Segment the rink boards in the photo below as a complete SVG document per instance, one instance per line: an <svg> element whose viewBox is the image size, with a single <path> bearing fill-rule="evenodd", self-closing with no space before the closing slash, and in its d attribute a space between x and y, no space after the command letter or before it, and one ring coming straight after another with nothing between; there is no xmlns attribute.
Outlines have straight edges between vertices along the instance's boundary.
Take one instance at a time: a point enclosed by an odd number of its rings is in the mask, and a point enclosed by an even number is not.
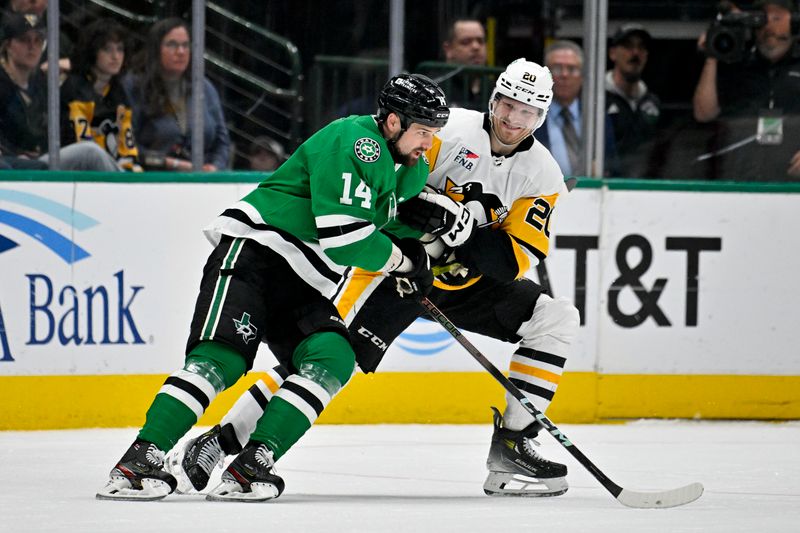
<svg viewBox="0 0 800 533"><path fill-rule="evenodd" d="M750 185L608 180L584 182L558 204L551 225L554 235L549 259L532 277L548 286L553 294L573 300L581 311L582 324L558 394L548 414L558 422L579 422L642 417L800 419L800 358L798 354L796 302L800 289L796 228L800 226L800 184ZM22 429L138 425L165 376L182 365L185 340L202 267L211 248L200 229L253 187L253 174L221 174L210 184L207 175L180 176L180 184L170 175L84 177L75 173L39 174L49 181L29 181L31 174L2 173L0 180L0 401L4 407L0 429ZM330 423L417 422L467 423L488 421L489 404L502 402L502 389L435 323L418 321L390 349L378 374L357 375L320 418ZM506 367L514 346L469 334L474 343L502 370ZM235 398L238 389L220 396L203 421L213 423ZM256 370L274 364L266 349L256 358ZM243 379L242 388L258 377L255 372Z"/></svg>

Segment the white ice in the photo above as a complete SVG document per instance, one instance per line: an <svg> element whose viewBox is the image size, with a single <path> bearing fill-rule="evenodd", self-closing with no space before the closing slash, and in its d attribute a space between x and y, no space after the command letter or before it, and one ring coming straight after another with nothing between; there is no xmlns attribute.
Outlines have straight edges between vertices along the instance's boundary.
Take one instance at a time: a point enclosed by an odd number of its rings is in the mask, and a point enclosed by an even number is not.
<svg viewBox="0 0 800 533"><path fill-rule="evenodd" d="M483 495L484 463L491 433L490 425L430 425L316 426L278 464L277 472L286 480L286 490L278 500L254 504L206 502L201 495L172 495L159 502L112 502L95 500L95 492L107 478L107 472L136 436L135 428L22 432L0 432L0 531L5 532L266 532L480 532L590 532L639 533L660 532L800 532L800 422L776 423L682 421L640 421L616 425L558 425L563 432L618 485L637 490L669 489L697 481L704 483L706 492L697 502L674 509L639 510L622 507L602 486L550 437L542 434L542 455L568 464L570 490L557 498L494 498Z"/></svg>

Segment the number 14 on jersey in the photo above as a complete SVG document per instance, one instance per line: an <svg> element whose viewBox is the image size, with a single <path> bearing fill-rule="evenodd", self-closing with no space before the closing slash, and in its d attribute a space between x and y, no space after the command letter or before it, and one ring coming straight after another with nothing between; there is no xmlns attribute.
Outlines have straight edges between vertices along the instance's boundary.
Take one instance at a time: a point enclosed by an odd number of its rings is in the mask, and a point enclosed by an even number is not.
<svg viewBox="0 0 800 533"><path fill-rule="evenodd" d="M360 207L367 209L371 209L371 204L372 194L370 188L360 179L358 179L358 183L353 192L352 173L348 172L342 173L343 189L342 195L339 200L341 204L348 205L353 205L353 198L362 199Z"/></svg>

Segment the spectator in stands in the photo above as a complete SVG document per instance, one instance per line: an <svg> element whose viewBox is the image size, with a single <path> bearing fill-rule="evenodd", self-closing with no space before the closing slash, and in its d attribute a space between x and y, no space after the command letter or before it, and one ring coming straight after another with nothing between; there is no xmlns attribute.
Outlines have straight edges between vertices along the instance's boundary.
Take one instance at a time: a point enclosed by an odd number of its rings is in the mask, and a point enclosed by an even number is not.
<svg viewBox="0 0 800 533"><path fill-rule="evenodd" d="M134 73L123 78L123 83L133 108L133 124L140 155L146 167L182 171L192 171L191 154L192 116L191 105L191 47L189 27L186 22L177 18L170 18L158 22L150 29L143 53ZM204 113L203 136L204 142L203 171L211 171L229 168L230 141L218 93L207 78L204 82Z"/></svg>
<svg viewBox="0 0 800 533"><path fill-rule="evenodd" d="M651 37L645 28L637 24L627 24L620 27L611 38L609 50L609 57L613 64L613 69L607 72L605 81L606 95L606 111L612 122L619 161L619 171L623 177L646 177L648 164L655 142L661 111L660 99L650 91L641 77L648 60L648 53Z"/></svg>
<svg viewBox="0 0 800 533"><path fill-rule="evenodd" d="M272 171L278 168L282 162L286 159L285 150L281 143L268 136L259 136L254 139L250 147L249 154L249 169L256 171Z"/></svg>
<svg viewBox="0 0 800 533"><path fill-rule="evenodd" d="M583 72L584 56L582 48L574 42L566 40L559 40L550 44L544 51L544 63L553 76L553 99L544 126L535 132L535 136L553 155L565 176L582 175L581 156L583 149L581 119L582 115L581 96L583 81ZM615 170L615 145L611 123L607 118L605 128L605 168ZM609 169L605 175L611 174Z"/></svg>
<svg viewBox="0 0 800 533"><path fill-rule="evenodd" d="M454 21L442 46L446 63L467 66L485 66L487 58L486 37L484 26L480 21L472 19L459 19ZM483 91L484 76L472 74L463 75L459 69L439 80L448 97L452 107L460 107L484 111L489 92ZM486 85L491 88L491 84Z"/></svg>
<svg viewBox="0 0 800 533"><path fill-rule="evenodd" d="M44 17L48 4L48 0L10 0L9 5L9 10L13 12L25 14L34 14L40 18Z"/></svg>
<svg viewBox="0 0 800 533"><path fill-rule="evenodd" d="M800 59L793 47L798 35L792 35L791 15L796 6L791 0L765 0L755 5L766 13L766 24L755 31L755 46L742 61L731 64L724 63L713 57L707 57L693 97L694 117L700 122L709 122L718 118L720 127L715 150L708 155L719 158L717 178L729 180L762 181L784 181L800 179L800 75ZM705 34L699 40L700 49L705 49Z"/></svg>
<svg viewBox="0 0 800 533"><path fill-rule="evenodd" d="M452 23L447 40L442 44L446 62L468 65L485 65L487 56L485 31L483 25L480 21L471 19L459 19Z"/></svg>
<svg viewBox="0 0 800 533"><path fill-rule="evenodd" d="M46 77L38 67L44 45L45 36L41 20L35 14L3 13L2 34L0 41L0 118L0 152L5 157L17 158L8 160L17 167L29 167L21 159L47 161L47 88ZM117 163L95 143L79 143L60 149L60 168L71 170L93 170L118 171ZM35 168L41 165L31 165Z"/></svg>
<svg viewBox="0 0 800 533"><path fill-rule="evenodd" d="M132 112L119 76L125 62L126 54L127 31L120 25L111 19L98 19L84 29L72 59L72 71L61 88L62 145L67 145L81 141L94 141L109 153L123 168L131 170L142 170L137 163L138 154L132 127Z"/></svg>
<svg viewBox="0 0 800 533"><path fill-rule="evenodd" d="M46 14L49 3L49 0L10 0L9 5L9 10L16 13L36 15L43 23L46 28ZM72 41L63 31L59 33L59 54L60 52L59 66L62 82L71 67L69 56L72 52ZM46 71L47 69L46 57L44 55L41 60L41 68Z"/></svg>

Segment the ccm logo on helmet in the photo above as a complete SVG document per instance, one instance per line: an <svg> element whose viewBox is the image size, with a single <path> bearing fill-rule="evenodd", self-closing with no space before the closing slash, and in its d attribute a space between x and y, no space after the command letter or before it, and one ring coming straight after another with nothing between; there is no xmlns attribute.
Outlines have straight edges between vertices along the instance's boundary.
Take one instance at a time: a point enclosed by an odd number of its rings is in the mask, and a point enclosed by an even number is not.
<svg viewBox="0 0 800 533"><path fill-rule="evenodd" d="M406 88L415 92L416 88L412 83L403 78L399 78L395 80L395 84Z"/></svg>

